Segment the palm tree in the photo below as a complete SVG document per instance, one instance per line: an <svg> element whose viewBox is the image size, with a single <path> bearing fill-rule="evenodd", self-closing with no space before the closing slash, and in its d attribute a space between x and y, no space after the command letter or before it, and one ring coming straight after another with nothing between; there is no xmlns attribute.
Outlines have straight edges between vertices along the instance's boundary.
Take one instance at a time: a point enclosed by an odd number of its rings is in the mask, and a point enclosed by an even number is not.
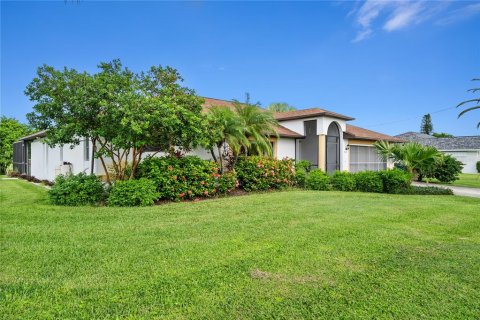
<svg viewBox="0 0 480 320"><path fill-rule="evenodd" d="M277 102L275 103L271 103L267 108L267 110L269 110L273 112L284 112L296 110L296 108L295 107L288 104L289 103L281 102Z"/></svg>
<svg viewBox="0 0 480 320"><path fill-rule="evenodd" d="M416 174L418 175L418 180L421 181L424 175L430 173L433 169L442 159L442 155L436 148L429 146L424 146L416 142L411 142L404 144L393 144L393 145L386 141L378 141L374 144L380 157L385 161L389 159L404 166L409 173Z"/></svg>
<svg viewBox="0 0 480 320"><path fill-rule="evenodd" d="M246 137L244 131L244 126L241 118L233 111L229 108L224 106L218 106L210 109L207 115L208 129L208 140L210 141L208 145L211 154L214 160L219 164L222 173L224 169L223 166L226 153L227 146L234 156L239 154L241 146L248 145L249 141ZM218 159L215 154L214 147L217 147Z"/></svg>
<svg viewBox="0 0 480 320"><path fill-rule="evenodd" d="M480 98L473 98L475 99L470 99L462 102L457 105L457 108L466 104L470 104L472 103L477 104L464 110L457 116L460 117L466 113L471 111L473 110L480 109ZM474 93L478 91L480 91L480 88L473 88L468 90L468 92L470 92ZM474 78L476 79L472 79L472 81L480 81L480 78ZM478 128L480 128L480 122L478 122L477 127Z"/></svg>
<svg viewBox="0 0 480 320"><path fill-rule="evenodd" d="M247 94L247 99L245 103L241 103L237 101L234 101L234 107L237 114L241 120L244 129L244 133L249 142L248 144L243 145L245 152L248 153L272 155L272 146L269 139L272 135L276 136L277 134L276 127L278 124L277 120L273 117L273 113L269 111L260 108L259 104L251 104Z"/></svg>

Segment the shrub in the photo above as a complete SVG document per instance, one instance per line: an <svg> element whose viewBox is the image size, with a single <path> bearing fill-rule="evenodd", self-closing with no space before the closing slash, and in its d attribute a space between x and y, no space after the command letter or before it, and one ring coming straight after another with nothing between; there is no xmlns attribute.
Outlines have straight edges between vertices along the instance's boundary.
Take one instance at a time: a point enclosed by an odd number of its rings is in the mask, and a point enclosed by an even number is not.
<svg viewBox="0 0 480 320"><path fill-rule="evenodd" d="M463 167L463 163L459 161L450 155L443 155L443 161L439 162L436 166L433 172L433 177L441 182L445 183L449 183L454 181L458 179L458 175L462 172Z"/></svg>
<svg viewBox="0 0 480 320"><path fill-rule="evenodd" d="M382 179L383 187L383 192L388 193L401 193L405 190L409 188L411 184L411 178L412 178L410 174L404 171L396 169L391 170L387 170L381 171L379 173Z"/></svg>
<svg viewBox="0 0 480 320"><path fill-rule="evenodd" d="M331 178L331 184L334 190L343 191L354 191L356 186L355 178L353 174L348 172L335 171L332 177Z"/></svg>
<svg viewBox="0 0 480 320"><path fill-rule="evenodd" d="M284 188L292 185L295 181L295 170L293 161L287 159L279 160L270 158L255 156L240 158L235 168L242 188L246 191L277 189Z"/></svg>
<svg viewBox="0 0 480 320"><path fill-rule="evenodd" d="M153 205L155 201L160 197L155 182L144 178L136 180L116 181L110 191L107 202L109 206L144 206Z"/></svg>
<svg viewBox="0 0 480 320"><path fill-rule="evenodd" d="M478 173L480 173L480 161L477 161L476 164L476 168Z"/></svg>
<svg viewBox="0 0 480 320"><path fill-rule="evenodd" d="M70 206L95 205L104 200L105 196L105 190L101 181L94 175L88 175L84 173L78 173L80 174L66 176L60 175L55 179L55 183L48 192L49 199L52 204Z"/></svg>
<svg viewBox="0 0 480 320"><path fill-rule="evenodd" d="M236 179L233 172L223 177L218 172L219 170L215 162L203 160L195 156L186 156L184 157L148 157L139 164L136 177L141 178L146 178L154 181L160 194L161 199L173 200L192 199L198 197L208 197L219 193L225 193L232 189L236 184Z"/></svg>
<svg viewBox="0 0 480 320"><path fill-rule="evenodd" d="M295 185L301 188L305 188L306 184L307 176L307 172L302 168L300 168L296 170L295 177Z"/></svg>
<svg viewBox="0 0 480 320"><path fill-rule="evenodd" d="M410 186L409 188L405 189L401 192L402 194L417 195L453 195L453 191L450 189L446 188L442 188L430 186L426 187L420 186Z"/></svg>
<svg viewBox="0 0 480 320"><path fill-rule="evenodd" d="M311 162L307 160L301 160L295 164L295 167L297 171L301 169L308 173L311 170L312 166Z"/></svg>
<svg viewBox="0 0 480 320"><path fill-rule="evenodd" d="M221 174L219 178L216 189L219 194L225 194L229 193L235 189L237 187L238 183L237 176L235 171L231 171Z"/></svg>
<svg viewBox="0 0 480 320"><path fill-rule="evenodd" d="M317 190L329 190L331 189L330 182L330 177L320 169L313 169L309 174L306 181L306 186L308 189Z"/></svg>
<svg viewBox="0 0 480 320"><path fill-rule="evenodd" d="M364 171L354 174L356 185L356 190L363 192L375 192L379 193L383 192L383 182L381 176L379 172L369 171Z"/></svg>

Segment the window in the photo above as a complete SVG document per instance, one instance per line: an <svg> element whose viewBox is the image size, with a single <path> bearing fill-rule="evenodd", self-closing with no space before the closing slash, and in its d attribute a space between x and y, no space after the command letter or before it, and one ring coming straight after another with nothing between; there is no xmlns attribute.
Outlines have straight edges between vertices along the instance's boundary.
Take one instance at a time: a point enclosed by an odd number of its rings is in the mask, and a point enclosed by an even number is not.
<svg viewBox="0 0 480 320"><path fill-rule="evenodd" d="M87 137L84 141L84 159L85 161L89 161L90 158L89 155L90 148L89 144L89 140Z"/></svg>
<svg viewBox="0 0 480 320"><path fill-rule="evenodd" d="M376 171L383 170L387 168L387 163L379 157L375 148L371 146L362 146L354 145L350 147L350 172L356 172L369 170L372 171Z"/></svg>

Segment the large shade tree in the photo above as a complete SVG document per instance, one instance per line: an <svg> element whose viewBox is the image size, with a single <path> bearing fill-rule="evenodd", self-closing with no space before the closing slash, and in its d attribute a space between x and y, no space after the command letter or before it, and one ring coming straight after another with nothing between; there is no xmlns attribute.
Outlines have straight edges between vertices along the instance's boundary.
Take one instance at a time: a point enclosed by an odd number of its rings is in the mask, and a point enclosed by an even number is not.
<svg viewBox="0 0 480 320"><path fill-rule="evenodd" d="M108 183L112 179L127 179L133 177L138 164L149 147L155 147L158 151L172 152L174 146L187 149L200 143L203 132L203 124L201 114L201 98L196 97L193 91L178 84L183 80L174 68L153 67L146 73L137 74L122 66L118 59L107 63L99 63L99 73L91 75L87 73L80 73L72 69L57 70L46 65L38 69L37 76L26 89L26 93L35 104L33 112L28 115L31 124L38 129L47 129L47 141L50 145L77 144L85 137L89 138L97 149L94 156L100 158ZM113 170L113 178L109 175Z"/></svg>
<svg viewBox="0 0 480 320"><path fill-rule="evenodd" d="M480 96L479 98L475 98L467 100L462 102L457 105L457 108L465 105L469 105L469 107L460 112L458 116L459 117L463 116L465 114L474 110L479 110L480 108ZM468 90L468 92L475 93L480 92L480 87L476 88L473 88ZM480 78L475 78L471 80L474 81L480 81ZM477 123L477 128L480 128L480 122Z"/></svg>

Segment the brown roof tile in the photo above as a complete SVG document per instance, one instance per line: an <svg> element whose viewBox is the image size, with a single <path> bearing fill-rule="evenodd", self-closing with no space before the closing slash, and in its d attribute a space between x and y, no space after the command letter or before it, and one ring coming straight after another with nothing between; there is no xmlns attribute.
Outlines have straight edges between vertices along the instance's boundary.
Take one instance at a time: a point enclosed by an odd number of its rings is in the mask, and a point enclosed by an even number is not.
<svg viewBox="0 0 480 320"><path fill-rule="evenodd" d="M299 119L317 116L329 116L345 120L353 120L355 119L341 114L318 108L311 108L309 109L305 109L283 112L276 112L274 115L277 120L288 120Z"/></svg>
<svg viewBox="0 0 480 320"><path fill-rule="evenodd" d="M304 136L298 133L283 126L279 125L277 127L277 132L280 137L293 138L300 138L304 137Z"/></svg>
<svg viewBox="0 0 480 320"><path fill-rule="evenodd" d="M366 129L359 127L347 124L346 127L346 131L344 134L344 138L352 139L367 140L374 141L383 140L393 142L404 142L404 140L394 137L377 132Z"/></svg>

